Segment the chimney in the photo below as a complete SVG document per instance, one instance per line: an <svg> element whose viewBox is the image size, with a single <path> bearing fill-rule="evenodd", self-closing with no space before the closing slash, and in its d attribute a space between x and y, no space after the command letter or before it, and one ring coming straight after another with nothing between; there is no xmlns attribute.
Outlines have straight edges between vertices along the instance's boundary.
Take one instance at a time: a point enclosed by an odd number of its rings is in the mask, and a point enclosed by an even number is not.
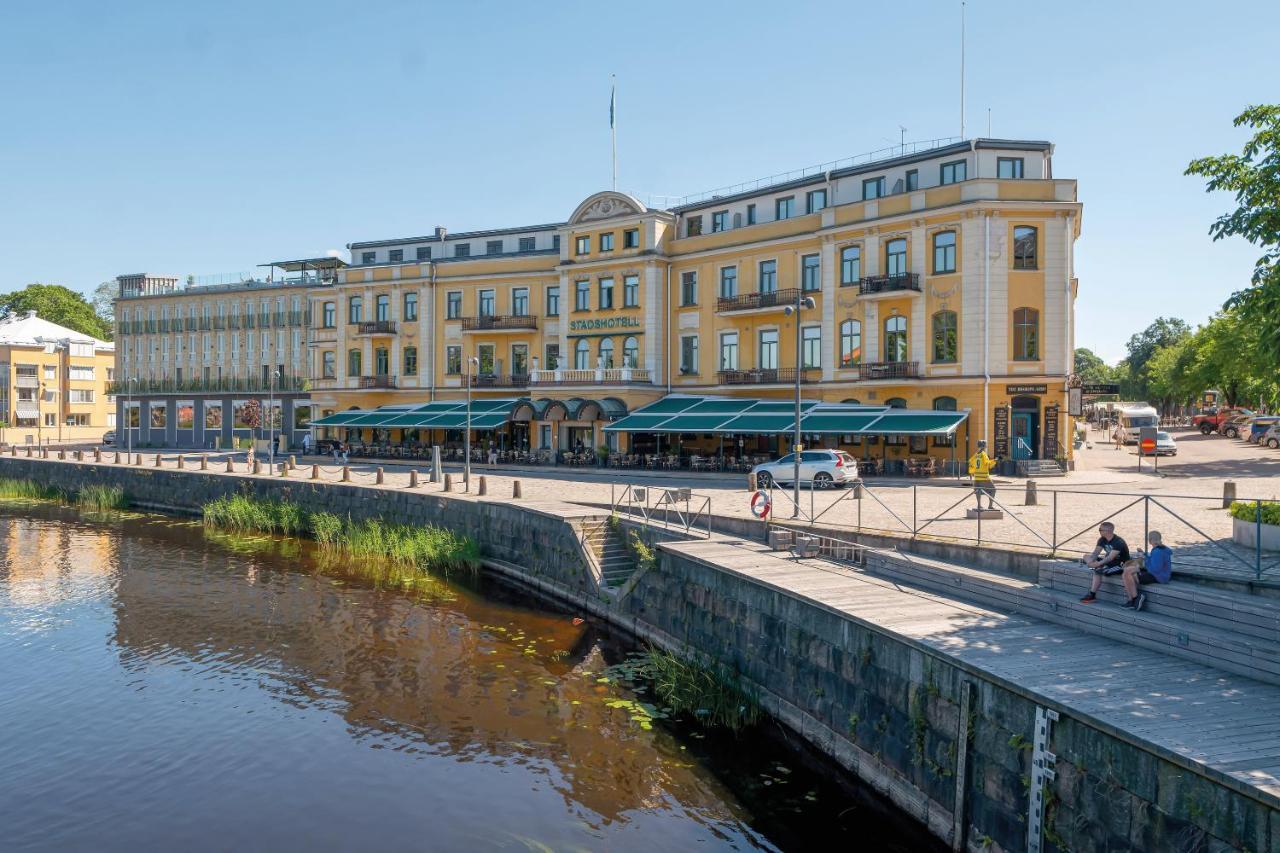
<svg viewBox="0 0 1280 853"><path fill-rule="evenodd" d="M447 234L447 229L443 226L435 226L435 236L437 240L442 241L446 238Z"/></svg>

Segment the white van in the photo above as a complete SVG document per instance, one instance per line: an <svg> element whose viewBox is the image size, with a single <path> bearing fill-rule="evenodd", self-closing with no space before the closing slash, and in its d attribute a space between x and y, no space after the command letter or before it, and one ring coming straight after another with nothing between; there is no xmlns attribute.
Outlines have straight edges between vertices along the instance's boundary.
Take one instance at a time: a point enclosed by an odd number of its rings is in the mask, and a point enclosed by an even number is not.
<svg viewBox="0 0 1280 853"><path fill-rule="evenodd" d="M1159 427L1159 416L1156 409L1144 403L1126 406L1119 410L1119 420L1117 428L1122 432L1124 444L1136 443L1139 441L1141 427Z"/></svg>

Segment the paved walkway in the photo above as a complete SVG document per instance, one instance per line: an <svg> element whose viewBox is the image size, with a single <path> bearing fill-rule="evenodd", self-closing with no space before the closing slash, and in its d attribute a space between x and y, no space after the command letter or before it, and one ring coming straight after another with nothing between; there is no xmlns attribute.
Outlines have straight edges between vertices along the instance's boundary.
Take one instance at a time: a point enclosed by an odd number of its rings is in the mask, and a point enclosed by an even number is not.
<svg viewBox="0 0 1280 853"><path fill-rule="evenodd" d="M1070 715L1150 745L1159 754L1178 757L1265 794L1276 808L1280 803L1280 688L1133 646L1117 649L1117 640L943 596L821 560L794 561L753 543L720 538L672 543L663 546L787 593L817 602L831 610L897 635L906 641L973 666L1065 708Z"/></svg>

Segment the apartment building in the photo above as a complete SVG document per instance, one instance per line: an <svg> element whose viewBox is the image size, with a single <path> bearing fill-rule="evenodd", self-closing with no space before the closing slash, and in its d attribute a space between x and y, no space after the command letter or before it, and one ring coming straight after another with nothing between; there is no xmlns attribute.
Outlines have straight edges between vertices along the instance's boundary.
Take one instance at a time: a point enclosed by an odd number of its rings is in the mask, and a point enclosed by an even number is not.
<svg viewBox="0 0 1280 853"><path fill-rule="evenodd" d="M116 415L110 389L115 367L114 345L43 319L34 311L0 320L0 405L3 439L9 443L28 444L100 440L106 431L114 428Z"/></svg>
<svg viewBox="0 0 1280 853"><path fill-rule="evenodd" d="M630 414L673 393L787 401L799 380L806 401L962 413L964 428L945 435L824 433L809 440L892 461L911 455L948 455L983 436L1004 459L1069 458L1067 386L1073 363L1074 247L1082 217L1074 180L1053 177L1050 142L979 139L941 142L888 158L863 158L653 207L620 192L600 192L582 201L564 222L523 227L350 243L351 265L336 270L331 286L306 289L313 325L310 350L311 404L339 434L366 439L428 438L418 427L343 426L342 411L460 399L469 387L477 399L509 401L504 422L491 436L509 446L558 450L607 444L623 451L653 441L637 420L634 432L606 429ZM684 443L716 442L695 418L673 425ZM787 445L776 430L755 435L752 446L775 451ZM447 440L455 424L445 418L429 440Z"/></svg>
<svg viewBox="0 0 1280 853"><path fill-rule="evenodd" d="M118 276L116 391L122 443L133 442L134 446L227 447L238 441L281 433L292 443L309 427L310 409L307 397L310 289L331 287L344 262L331 257L264 263L266 273L180 282L175 276L136 274Z"/></svg>

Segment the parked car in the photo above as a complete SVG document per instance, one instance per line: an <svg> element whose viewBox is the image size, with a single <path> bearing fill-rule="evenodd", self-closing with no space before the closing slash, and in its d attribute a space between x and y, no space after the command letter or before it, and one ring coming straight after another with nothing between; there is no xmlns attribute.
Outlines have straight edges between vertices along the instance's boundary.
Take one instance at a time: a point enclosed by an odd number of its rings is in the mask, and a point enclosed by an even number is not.
<svg viewBox="0 0 1280 853"><path fill-rule="evenodd" d="M821 489L851 484L858 479L856 461L850 454L840 451L823 449L802 451L800 461L800 484L811 484L813 488ZM776 460L755 466L752 470L759 488L767 488L772 484L792 484L795 478L795 463L794 454L788 454Z"/></svg>
<svg viewBox="0 0 1280 853"><path fill-rule="evenodd" d="M1254 416L1249 414L1247 415L1236 415L1231 417L1224 421L1220 429L1221 434L1230 438L1236 438L1240 437L1243 425Z"/></svg>
<svg viewBox="0 0 1280 853"><path fill-rule="evenodd" d="M1280 448L1280 422L1272 425L1260 439L1258 443L1273 449Z"/></svg>
<svg viewBox="0 0 1280 853"><path fill-rule="evenodd" d="M1176 443L1170 434L1164 431L1157 431L1156 438L1156 446L1154 452L1143 453L1144 456L1177 456L1177 448Z"/></svg>
<svg viewBox="0 0 1280 853"><path fill-rule="evenodd" d="M1192 419L1192 427L1198 430L1205 435L1220 431L1224 423L1230 418L1242 415L1250 415L1254 413L1249 410L1225 407L1206 410Z"/></svg>
<svg viewBox="0 0 1280 853"><path fill-rule="evenodd" d="M103 435L101 443L106 446L113 446L116 442L116 434L114 430L109 430Z"/></svg>
<svg viewBox="0 0 1280 853"><path fill-rule="evenodd" d="M1280 423L1280 417L1274 416L1256 416L1248 422L1248 433L1241 432L1249 443L1257 443L1269 429L1277 423Z"/></svg>

